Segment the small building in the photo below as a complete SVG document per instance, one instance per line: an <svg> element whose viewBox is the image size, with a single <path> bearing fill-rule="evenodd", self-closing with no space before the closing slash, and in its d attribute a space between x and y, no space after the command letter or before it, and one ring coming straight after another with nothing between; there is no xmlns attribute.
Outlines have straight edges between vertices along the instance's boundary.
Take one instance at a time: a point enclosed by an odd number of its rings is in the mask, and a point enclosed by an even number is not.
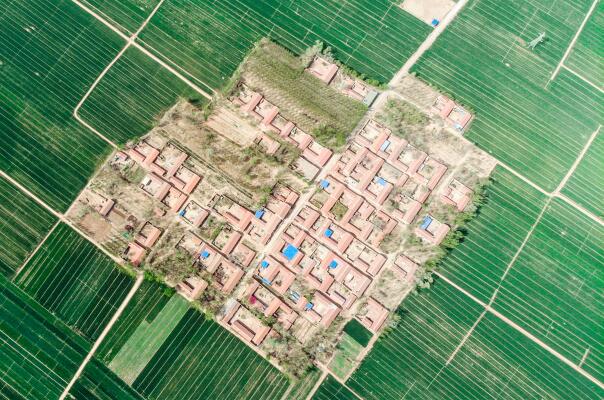
<svg viewBox="0 0 604 400"><path fill-rule="evenodd" d="M135 242L130 242L122 255L122 259L123 258L131 263L132 265L137 266L142 262L145 256L145 250L142 246Z"/></svg>
<svg viewBox="0 0 604 400"><path fill-rule="evenodd" d="M451 126L459 132L463 132L473 118L473 115L452 100L442 94L436 100L433 106L433 111L439 115L442 118Z"/></svg>
<svg viewBox="0 0 604 400"><path fill-rule="evenodd" d="M172 184L178 189L187 195L192 193L197 186L201 180L201 177L189 169L185 167L180 167L173 176L169 179Z"/></svg>
<svg viewBox="0 0 604 400"><path fill-rule="evenodd" d="M324 294L318 291L314 295L311 301L304 303L298 300L297 305L302 311L301 315L303 316L314 324L319 324L325 327L329 327L333 321L339 314L341 312L341 308Z"/></svg>
<svg viewBox="0 0 604 400"><path fill-rule="evenodd" d="M472 190L455 179L454 178L447 188L445 188L442 194L441 199L444 203L454 206L460 212L464 211L468 204L470 203L472 194Z"/></svg>
<svg viewBox="0 0 604 400"><path fill-rule="evenodd" d="M246 341L258 346L263 342L271 330L271 328L265 325L247 309L238 303L224 316L223 320L235 333Z"/></svg>
<svg viewBox="0 0 604 400"><path fill-rule="evenodd" d="M155 245L161 235L161 230L153 225L151 222L147 221L142 227L139 232L136 238L136 242L142 246L148 249Z"/></svg>
<svg viewBox="0 0 604 400"><path fill-rule="evenodd" d="M319 56L314 58L311 64L306 70L307 71L325 83L330 84L333 79L338 71L339 67L335 64Z"/></svg>
<svg viewBox="0 0 604 400"><path fill-rule="evenodd" d="M176 290L184 297L189 301L193 301L199 298L208 285L206 281L200 278L196 277L190 277L185 279L176 286Z"/></svg>
<svg viewBox="0 0 604 400"><path fill-rule="evenodd" d="M151 196L160 201L163 201L166 196L171 188L171 185L167 182L154 173L148 173L142 180L140 184L140 188L146 193Z"/></svg>
<svg viewBox="0 0 604 400"><path fill-rule="evenodd" d="M412 282L414 280L415 274L419 266L416 262L412 260L404 254L400 254L395 260L394 265L394 271L399 274L402 279L408 283Z"/></svg>
<svg viewBox="0 0 604 400"><path fill-rule="evenodd" d="M429 190L433 190L438 184L446 172L448 167L431 157L426 159L418 169L415 175L416 179L422 184L426 186Z"/></svg>
<svg viewBox="0 0 604 400"><path fill-rule="evenodd" d="M357 317L361 324L374 333L378 332L386 320L388 316L389 311L383 305L373 298L369 297L366 304L362 307Z"/></svg>
<svg viewBox="0 0 604 400"><path fill-rule="evenodd" d="M366 245L356 238L345 252L344 255L350 262L356 268L365 273L371 276L376 276L379 272L387 260L385 256L372 248Z"/></svg>
<svg viewBox="0 0 604 400"><path fill-rule="evenodd" d="M209 211L205 209L200 205L191 199L185 206L179 213L179 214L183 219L194 227L200 227L209 215Z"/></svg>
<svg viewBox="0 0 604 400"><path fill-rule="evenodd" d="M185 193L183 193L174 187L170 187L168 190L167 195L163 198L162 203L169 207L172 212L177 213L181 210L188 197Z"/></svg>
<svg viewBox="0 0 604 400"><path fill-rule="evenodd" d="M261 261L256 271L256 276L261 280L263 284L270 286L276 293L283 295L287 292L294 281L295 281L296 275L286 267L270 256Z"/></svg>
<svg viewBox="0 0 604 400"><path fill-rule="evenodd" d="M426 215L423 219L419 227L414 230L415 234L425 241L434 245L440 244L450 230L449 226L436 220L436 219L429 215Z"/></svg>

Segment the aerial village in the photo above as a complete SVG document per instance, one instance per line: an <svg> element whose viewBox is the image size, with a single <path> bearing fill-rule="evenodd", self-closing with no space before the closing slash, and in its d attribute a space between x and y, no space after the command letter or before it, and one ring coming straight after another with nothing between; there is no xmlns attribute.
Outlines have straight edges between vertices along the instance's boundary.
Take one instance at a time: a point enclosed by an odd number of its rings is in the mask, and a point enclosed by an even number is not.
<svg viewBox="0 0 604 400"><path fill-rule="evenodd" d="M394 310L425 272L422 266L454 228L457 216L471 208L474 191L495 165L491 158L463 140L462 135L473 116L462 107L411 77L395 95L381 93L380 89L347 74L328 57L318 53L304 71L342 95L370 108L342 149L329 149L300 128L297 121L287 119L282 111L288 106L266 97L263 88L251 87L243 76L227 97L216 103L208 116L184 101L169 110L148 135L116 152L97 174L69 212L69 218L110 251L133 265L160 275L182 295L198 305L264 356L285 335L304 346L314 343L313 337L321 332L334 332L334 341L344 322L354 318L374 334L383 330ZM422 120L407 137L387 125L388 119L410 100Z"/></svg>

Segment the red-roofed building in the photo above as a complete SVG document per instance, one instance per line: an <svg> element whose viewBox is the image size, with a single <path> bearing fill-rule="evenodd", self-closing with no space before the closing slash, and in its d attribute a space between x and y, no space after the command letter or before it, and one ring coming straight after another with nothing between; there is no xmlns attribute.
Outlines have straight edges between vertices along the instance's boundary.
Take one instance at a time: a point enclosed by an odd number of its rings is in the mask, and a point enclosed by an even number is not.
<svg viewBox="0 0 604 400"><path fill-rule="evenodd" d="M159 238L161 234L161 230L149 222L147 221L143 226L139 232L136 238L136 242L142 246L146 248L150 248L155 245Z"/></svg>
<svg viewBox="0 0 604 400"><path fill-rule="evenodd" d="M394 265L394 271L398 273L401 277L401 278L407 282L411 282L414 280L415 274L419 266L416 262L412 260L404 254L400 254L395 260Z"/></svg>
<svg viewBox="0 0 604 400"><path fill-rule="evenodd" d="M145 250L142 246L135 242L129 243L122 256L125 260L130 261L132 265L137 266L142 262L145 256Z"/></svg>
<svg viewBox="0 0 604 400"><path fill-rule="evenodd" d="M440 244L450 230L450 227L447 225L438 221L430 216L426 216L419 227L414 230L415 234L425 241L431 244L436 245Z"/></svg>
<svg viewBox="0 0 604 400"><path fill-rule="evenodd" d="M361 271L371 276L376 276L386 262L386 256L377 252L377 251L363 243L359 240L355 239L344 254L348 261Z"/></svg>
<svg viewBox="0 0 604 400"><path fill-rule="evenodd" d="M140 188L148 194L158 200L163 201L166 196L171 188L171 185L155 174L154 173L150 173L142 179L140 184Z"/></svg>
<svg viewBox="0 0 604 400"><path fill-rule="evenodd" d="M472 190L455 179L449 184L449 186L444 189L441 199L444 203L455 206L458 211L464 211L468 204L470 203L472 194Z"/></svg>
<svg viewBox="0 0 604 400"><path fill-rule="evenodd" d="M199 298L208 285L206 281L200 278L196 277L190 277L185 279L176 286L176 290L184 297L189 301L193 301Z"/></svg>
<svg viewBox="0 0 604 400"><path fill-rule="evenodd" d="M337 72L339 68L336 64L332 63L321 57L315 57L311 64L307 69L307 71L325 83L330 84Z"/></svg>
<svg viewBox="0 0 604 400"><path fill-rule="evenodd" d="M232 331L245 340L257 346L261 344L267 336L271 330L271 328L265 325L247 309L238 303L223 317L223 321L230 327Z"/></svg>
<svg viewBox="0 0 604 400"><path fill-rule="evenodd" d="M357 317L361 324L374 333L378 332L386 320L388 316L388 310L381 304L376 300L371 297L367 298L367 304L361 309Z"/></svg>
<svg viewBox="0 0 604 400"><path fill-rule="evenodd" d="M448 168L443 164L437 161L433 158L428 158L418 169L414 177L422 184L426 186L429 190L433 190L438 184L446 172Z"/></svg>

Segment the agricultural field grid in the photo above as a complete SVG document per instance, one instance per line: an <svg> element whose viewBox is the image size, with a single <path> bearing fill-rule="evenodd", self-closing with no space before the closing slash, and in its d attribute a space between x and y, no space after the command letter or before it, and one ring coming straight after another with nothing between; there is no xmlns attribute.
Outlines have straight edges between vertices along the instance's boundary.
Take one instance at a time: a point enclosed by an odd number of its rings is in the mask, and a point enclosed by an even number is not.
<svg viewBox="0 0 604 400"><path fill-rule="evenodd" d="M601 1L560 1L550 8L537 2L482 0L461 1L468 4L412 69L412 73L477 112L467 138L498 159L487 205L469 226L467 239L444 260L433 291L405 301L403 320L415 323L380 337L357 369L345 380L316 373L300 392L317 400L409 397L494 398L501 393L481 391L492 382L510 387L511 398L564 395L596 398L604 396L604 319L602 315L604 212L602 185L592 184L603 176L604 141L600 132L604 108L601 44L597 37L603 21ZM111 150L145 134L157 123L156 118L182 97L202 107L229 84L229 79L257 41L266 36L298 55L318 40L332 47L336 59L380 83L387 83L430 33L430 28L387 1L282 2L241 0L194 2L175 0L35 0L0 4L0 97L6 105L0 112L1 140L6 144L0 152L1 235L0 240L0 288L3 293L0 357L7 367L0 376L0 398L58 398L134 284L134 279L98 248L98 244L71 228L62 218ZM234 336L155 282L144 281L68 394L74 398L193 399L201 394L208 398L277 399L289 393L289 383L279 371ZM528 55L522 44L545 29L552 44ZM422 330L426 341L407 349L406 336L419 337L423 320L416 315L430 315L431 325ZM127 361L142 343L150 349L133 365ZM415 372L399 366L419 362L422 366ZM248 385L240 384L258 373L263 377ZM8 327L15 317L24 331ZM521 365L524 358L545 360ZM465 392L459 392L454 382L463 382ZM33 348L37 355L30 360L25 354ZM157 334L151 344L144 332ZM382 364L396 362L390 373ZM493 30L487 38L479 30ZM45 382L33 371L43 371ZM202 44L192 36L208 38ZM370 383L382 382L376 391Z"/></svg>

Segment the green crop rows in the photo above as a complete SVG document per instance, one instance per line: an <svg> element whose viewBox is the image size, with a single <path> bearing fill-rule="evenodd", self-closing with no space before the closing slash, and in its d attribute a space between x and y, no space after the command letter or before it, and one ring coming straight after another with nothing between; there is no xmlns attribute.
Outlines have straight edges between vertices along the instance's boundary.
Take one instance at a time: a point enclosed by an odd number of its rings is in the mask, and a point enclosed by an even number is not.
<svg viewBox="0 0 604 400"><path fill-rule="evenodd" d="M220 88L228 80L255 42L267 35L295 53L299 53L319 40L332 47L337 58L346 64L371 78L387 82L431 31L430 27L397 7L398 2L390 0L353 0L345 2L336 1L300 0L285 2L273 2L265 0L236 0L205 2L193 2L182 0L167 0L140 35L143 42L183 68L196 78L214 88Z"/></svg>
<svg viewBox="0 0 604 400"><path fill-rule="evenodd" d="M572 207L557 199L553 200L503 282L502 286L493 306L499 311L578 365L588 351L581 367L600 380L604 379L604 316L601 312L604 308L604 227L581 214Z"/></svg>
<svg viewBox="0 0 604 400"><path fill-rule="evenodd" d="M604 3L600 2L596 7L593 14L588 21L585 26L573 48L565 64L601 88L604 86L604 41L602 38L602 28L604 25Z"/></svg>
<svg viewBox="0 0 604 400"><path fill-rule="evenodd" d="M273 399L281 397L289 385L288 380L279 371L249 348L236 337L214 322L208 320L198 311L190 309L133 384L134 389L150 399L171 399L186 400L202 398L235 400L240 399Z"/></svg>
<svg viewBox="0 0 604 400"><path fill-rule="evenodd" d="M87 339L94 341L99 335L126 295L132 285L132 278L119 270L112 260L67 225L60 223L41 247L15 278L15 282L43 306L60 317L64 321Z"/></svg>
<svg viewBox="0 0 604 400"><path fill-rule="evenodd" d="M575 171L562 189L563 193L600 218L604 218L604 186L602 182L604 179L604 134L600 131L594 140Z"/></svg>
<svg viewBox="0 0 604 400"><path fill-rule="evenodd" d="M509 263L513 258L545 204L546 197L503 168L497 167L491 176L492 180L487 193L487 204L480 209L480 216L472 221L467 228L468 233L461 244L451 252L441 267L442 274L453 280L458 285L483 301L488 302Z"/></svg>
<svg viewBox="0 0 604 400"><path fill-rule="evenodd" d="M0 398L14 400L47 399L57 399L75 372L89 350L88 343L73 333L62 323L2 276L0 274Z"/></svg>
<svg viewBox="0 0 604 400"><path fill-rule="evenodd" d="M82 3L101 15L114 26L120 27L125 33L132 34L142 25L144 21L151 13L153 9L159 2L159 0L83 0Z"/></svg>
<svg viewBox="0 0 604 400"><path fill-rule="evenodd" d="M407 391L415 391L428 385L445 363L482 311L481 307L451 286L443 282L438 282L436 287L418 296L412 296L403 303L399 312L402 318L397 328L379 338L368 355L347 382L348 386L366 399L381 399L402 398Z"/></svg>
<svg viewBox="0 0 604 400"><path fill-rule="evenodd" d="M8 277L12 275L51 228L56 219L52 214L17 189L3 178L0 179L0 274Z"/></svg>
<svg viewBox="0 0 604 400"><path fill-rule="evenodd" d="M96 399L101 400L143 400L145 399L100 362L93 358L86 366L84 370L70 391L69 394L78 400L92 400Z"/></svg>
<svg viewBox="0 0 604 400"><path fill-rule="evenodd" d="M120 39L70 1L33 0L16 2L3 2L0 7L0 116L0 168L14 178L57 210L64 211L86 183L99 162L108 154L109 148L105 142L77 122L72 116L73 110L94 80L117 53L122 44Z"/></svg>
<svg viewBox="0 0 604 400"><path fill-rule="evenodd" d="M103 78L79 111L80 117L111 140L118 143L125 143L130 139L142 136L150 130L158 120L160 116L180 98L185 98L200 105L206 102L206 98L200 95L171 73L139 50L131 47L120 58Z"/></svg>
<svg viewBox="0 0 604 400"><path fill-rule="evenodd" d="M334 378L330 375L328 375L313 396L311 400L358 400L358 398L347 388L341 384Z"/></svg>
<svg viewBox="0 0 604 400"><path fill-rule="evenodd" d="M469 1L462 12L412 69L418 76L453 96L474 111L477 116L466 136L507 164L547 190L554 190L573 163L590 135L602 121L604 113L604 94L563 68L552 82L548 81L588 11L591 1L557 1L554 5L518 0L507 1L491 0ZM548 39L531 51L525 45L545 30Z"/></svg>
<svg viewBox="0 0 604 400"><path fill-rule="evenodd" d="M289 391L285 393L281 400L306 400L306 399L316 384L320 379L323 371L316 367L314 367L306 373L306 375L292 385Z"/></svg>

